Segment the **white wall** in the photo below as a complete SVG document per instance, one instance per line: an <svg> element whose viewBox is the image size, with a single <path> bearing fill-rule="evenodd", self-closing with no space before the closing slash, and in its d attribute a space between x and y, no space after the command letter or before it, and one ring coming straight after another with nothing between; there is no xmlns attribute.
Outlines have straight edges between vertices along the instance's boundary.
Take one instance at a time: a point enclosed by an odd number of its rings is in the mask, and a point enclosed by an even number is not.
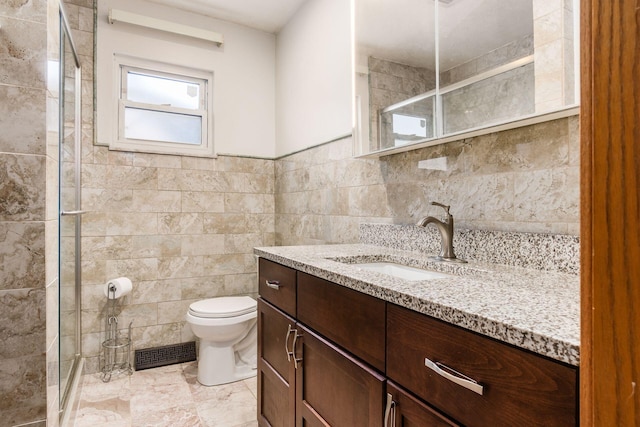
<svg viewBox="0 0 640 427"><path fill-rule="evenodd" d="M278 156L287 154L349 134L352 130L352 120L351 33L350 2L346 0L308 0L277 36L276 61L276 152Z"/></svg>
<svg viewBox="0 0 640 427"><path fill-rule="evenodd" d="M214 148L216 153L242 155L271 158L275 156L275 35L235 24L149 3L142 0L100 0L98 4L97 61L96 67L97 91L97 143L108 144L111 137L113 113L109 104L114 93L113 53L129 55L146 59L214 71ZM210 43L191 38L143 28L121 23L109 24L107 18L109 8L116 8L161 19L218 32L224 34L225 44L219 48Z"/></svg>

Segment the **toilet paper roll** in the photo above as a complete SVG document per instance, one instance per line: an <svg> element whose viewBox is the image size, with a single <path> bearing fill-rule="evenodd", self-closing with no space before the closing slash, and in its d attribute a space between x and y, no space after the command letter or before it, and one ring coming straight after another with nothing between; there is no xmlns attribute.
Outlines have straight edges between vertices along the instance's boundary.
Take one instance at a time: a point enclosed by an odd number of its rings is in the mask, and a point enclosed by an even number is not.
<svg viewBox="0 0 640 427"><path fill-rule="evenodd" d="M130 279L126 277L121 277L115 279L109 280L106 284L104 290L105 295L110 299L116 299L127 295L131 292L132 288L132 283Z"/></svg>

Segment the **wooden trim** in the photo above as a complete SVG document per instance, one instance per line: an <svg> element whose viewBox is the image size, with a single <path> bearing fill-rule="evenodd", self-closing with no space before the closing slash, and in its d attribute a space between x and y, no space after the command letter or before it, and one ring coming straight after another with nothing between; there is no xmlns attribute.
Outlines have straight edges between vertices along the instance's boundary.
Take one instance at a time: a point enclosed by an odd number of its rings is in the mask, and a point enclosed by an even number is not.
<svg viewBox="0 0 640 427"><path fill-rule="evenodd" d="M580 146L581 186L580 190L581 198L580 238L581 262L581 341L580 364L580 426L593 426L592 363L591 359L592 351L592 307L591 276L591 257L585 255L591 253L592 244L591 239L591 210L592 202L591 185L592 163L592 127L591 85L592 81L591 44L591 0L581 0L580 33L580 61L581 67L580 71L581 83Z"/></svg>
<svg viewBox="0 0 640 427"><path fill-rule="evenodd" d="M581 57L582 107L581 122L581 240L582 262L581 426L640 426L640 311L634 307L640 300L640 201L638 190L640 179L640 0L581 0Z"/></svg>

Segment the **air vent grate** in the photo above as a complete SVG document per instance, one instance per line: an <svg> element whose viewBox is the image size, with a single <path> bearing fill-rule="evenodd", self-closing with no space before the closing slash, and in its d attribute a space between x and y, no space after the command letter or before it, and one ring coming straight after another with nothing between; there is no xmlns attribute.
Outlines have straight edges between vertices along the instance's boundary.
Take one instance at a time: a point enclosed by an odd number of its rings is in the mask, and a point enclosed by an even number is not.
<svg viewBox="0 0 640 427"><path fill-rule="evenodd" d="M174 364L187 362L196 360L196 350L195 341L145 349L135 350L135 369L136 371Z"/></svg>

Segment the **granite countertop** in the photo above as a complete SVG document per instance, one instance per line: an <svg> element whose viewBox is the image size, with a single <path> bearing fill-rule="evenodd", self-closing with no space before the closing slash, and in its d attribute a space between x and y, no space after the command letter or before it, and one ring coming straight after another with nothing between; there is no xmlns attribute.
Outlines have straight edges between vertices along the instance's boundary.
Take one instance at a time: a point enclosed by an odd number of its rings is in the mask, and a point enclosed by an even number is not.
<svg viewBox="0 0 640 427"><path fill-rule="evenodd" d="M575 366L579 365L580 312L579 295L579 275L553 272L479 262L470 262L466 264L435 262L425 254L365 244L289 246L255 248L254 253L258 256L428 315L496 339ZM359 268L352 263L386 261L454 274L453 277L416 281L411 281Z"/></svg>

